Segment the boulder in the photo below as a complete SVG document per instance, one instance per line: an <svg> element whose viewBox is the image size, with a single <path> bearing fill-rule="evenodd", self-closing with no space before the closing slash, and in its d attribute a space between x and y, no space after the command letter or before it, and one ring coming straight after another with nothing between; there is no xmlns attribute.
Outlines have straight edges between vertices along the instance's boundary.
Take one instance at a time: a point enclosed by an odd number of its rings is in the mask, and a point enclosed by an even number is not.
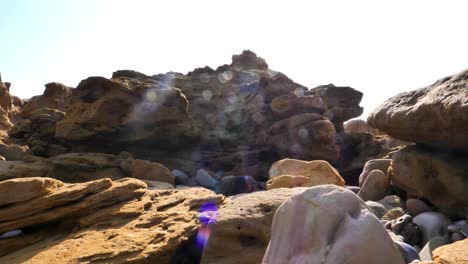
<svg viewBox="0 0 468 264"><path fill-rule="evenodd" d="M371 127L365 120L359 119L353 119L344 123L344 132L347 133L368 133L376 135L383 135L383 133L374 128Z"/></svg>
<svg viewBox="0 0 468 264"><path fill-rule="evenodd" d="M144 180L164 182L168 183L175 186L175 177L168 168L163 165L159 163L136 159L132 161L131 177Z"/></svg>
<svg viewBox="0 0 468 264"><path fill-rule="evenodd" d="M320 96L316 93L304 91L301 90L301 92L292 92L275 98L271 101L270 106L276 116L286 117L308 113L314 113L321 114L325 112L327 108Z"/></svg>
<svg viewBox="0 0 468 264"><path fill-rule="evenodd" d="M433 255L434 262L437 264L468 264L468 253L466 249L468 248L468 239L464 239L464 240L453 243L453 244L442 246L434 250Z"/></svg>
<svg viewBox="0 0 468 264"><path fill-rule="evenodd" d="M439 148L452 149L464 151L468 151L468 139L465 134L468 134L468 104L466 103L468 99L468 71L464 71L455 75L444 78L427 87L413 91L401 93L389 99L369 115L368 122L371 126L380 130L395 138L427 145L431 145Z"/></svg>
<svg viewBox="0 0 468 264"><path fill-rule="evenodd" d="M308 178L312 181L310 186L313 186L323 184L334 184L340 186L344 186L344 181L336 169L331 166L328 162L321 160L314 160L309 162L307 161L291 159L284 159L274 163L271 167L269 173L269 178L273 179L282 175L303 176Z"/></svg>
<svg viewBox="0 0 468 264"><path fill-rule="evenodd" d="M39 197L44 196L55 191L59 187L63 186L63 183L57 180L49 178L35 177L29 178L21 178L8 180L0 182L0 206L4 206L10 204L21 202L29 201Z"/></svg>
<svg viewBox="0 0 468 264"><path fill-rule="evenodd" d="M239 196L227 201L225 205L220 208L214 223L211 227L211 235L203 252L201 263L212 263L233 264L238 263L255 264L261 262L269 241L271 232L270 229L276 209L286 200L292 195L304 189L304 188L287 189L283 188L260 192L256 192Z"/></svg>
<svg viewBox="0 0 468 264"><path fill-rule="evenodd" d="M23 146L11 144L6 144L0 141L0 155L4 157L7 160L15 161L22 160L25 156L34 154L31 151L28 146Z"/></svg>
<svg viewBox="0 0 468 264"><path fill-rule="evenodd" d="M224 176L220 182L219 189L219 193L220 193L226 196L231 196L244 193L250 193L258 190L258 185L255 179L250 176Z"/></svg>
<svg viewBox="0 0 468 264"><path fill-rule="evenodd" d="M422 213L431 211L432 210L430 206L425 203L424 201L417 199L408 199L406 202L406 206L408 210L413 216L414 217Z"/></svg>
<svg viewBox="0 0 468 264"><path fill-rule="evenodd" d="M387 263L391 264L404 263L402 256L385 229L380 222L367 208L364 202L352 192L344 188L333 185L323 185L313 187L292 196L279 207L273 220L271 240L262 262L271 264L278 263L331 263L335 264L346 263Z"/></svg>
<svg viewBox="0 0 468 264"><path fill-rule="evenodd" d="M311 113L307 113L291 117L280 121L271 126L269 133L268 142L281 157L296 157L307 160L322 159L332 162L338 161L339 155L339 149L335 142L335 136L336 134L334 125L326 118L320 115Z"/></svg>
<svg viewBox="0 0 468 264"><path fill-rule="evenodd" d="M266 182L266 189L268 190L280 188L288 188L303 187L307 187L312 186L312 179L308 177L303 176L289 175L280 175Z"/></svg>
<svg viewBox="0 0 468 264"><path fill-rule="evenodd" d="M444 236L448 234L448 227L452 222L444 215L440 213L436 212L426 212L420 214L413 219L413 223L417 225L420 229L422 234L422 245L424 245L428 242L433 238L437 236Z"/></svg>
<svg viewBox="0 0 468 264"><path fill-rule="evenodd" d="M359 186L363 186L364 183L370 172L374 170L379 170L385 173L386 176L387 172L387 171L390 166L392 160L390 159L374 159L366 162L364 166L363 170L360 176L359 177Z"/></svg>
<svg viewBox="0 0 468 264"><path fill-rule="evenodd" d="M463 208L468 207L468 199L466 199L466 191L468 188L468 179L465 172L468 171L468 160L466 156L450 152L444 152L436 151L418 146L409 146L393 154L393 159L391 169L389 174L392 184L402 189L414 197L424 198L428 200L444 213L451 217L465 217Z"/></svg>
<svg viewBox="0 0 468 264"><path fill-rule="evenodd" d="M30 114L36 110L43 108L55 109L60 111L65 112L69 106L71 98L72 92L72 88L65 86L64 84L53 82L45 85L45 90L43 94L39 96L35 96L28 100L26 104L22 108L22 115L26 117Z"/></svg>

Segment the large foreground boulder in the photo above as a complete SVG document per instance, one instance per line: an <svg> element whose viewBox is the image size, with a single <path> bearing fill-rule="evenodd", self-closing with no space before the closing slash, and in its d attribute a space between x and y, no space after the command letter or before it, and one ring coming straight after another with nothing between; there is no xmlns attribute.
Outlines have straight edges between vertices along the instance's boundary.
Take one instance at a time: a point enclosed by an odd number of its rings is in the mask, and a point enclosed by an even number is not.
<svg viewBox="0 0 468 264"><path fill-rule="evenodd" d="M363 201L352 192L344 188L332 185L323 185L314 187L294 195L279 207L273 220L271 240L262 263L275 264L300 263L349 264L370 264L377 263L400 264L404 263L402 256L394 243L381 223L369 210Z"/></svg>
<svg viewBox="0 0 468 264"><path fill-rule="evenodd" d="M389 99L372 113L368 118L368 123L372 126L396 138L423 144L432 145L441 148L454 149L468 151L468 106L468 70L461 73L442 79L431 85L425 88L409 92L402 93Z"/></svg>

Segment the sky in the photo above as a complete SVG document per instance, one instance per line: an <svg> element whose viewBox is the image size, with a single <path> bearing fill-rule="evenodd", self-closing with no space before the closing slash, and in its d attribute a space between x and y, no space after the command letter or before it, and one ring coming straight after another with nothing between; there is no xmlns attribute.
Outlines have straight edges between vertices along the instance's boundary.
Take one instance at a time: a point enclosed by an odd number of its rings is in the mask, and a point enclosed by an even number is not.
<svg viewBox="0 0 468 264"><path fill-rule="evenodd" d="M292 0L284 1L238 0L234 1L216 0L173 0L167 1L145 0L0 0L0 70L3 81L12 82L11 93L26 98L43 93L45 83L56 81L73 87L89 76L102 76L110 78L112 72L121 69L133 69L149 75L171 71L186 73L198 67L209 66L213 68L231 62L231 56L249 48L267 61L271 69L283 72L295 81L310 88L323 84L333 83L342 86L350 86L364 93L362 104L365 109L363 118L387 99L401 92L417 89L431 84L441 78L468 68L468 0L334 0L308 1Z"/></svg>

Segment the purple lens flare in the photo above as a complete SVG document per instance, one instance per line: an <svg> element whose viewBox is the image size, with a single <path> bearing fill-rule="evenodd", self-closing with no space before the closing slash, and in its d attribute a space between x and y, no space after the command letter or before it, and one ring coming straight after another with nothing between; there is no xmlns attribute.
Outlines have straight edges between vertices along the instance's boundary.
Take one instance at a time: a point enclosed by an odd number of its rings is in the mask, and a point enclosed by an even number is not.
<svg viewBox="0 0 468 264"><path fill-rule="evenodd" d="M217 219L218 215L218 207L213 202L208 202L200 207L199 214L199 218L201 225L198 230L197 234L196 243L199 249L203 250L207 243L209 239L211 232L211 225L215 223Z"/></svg>

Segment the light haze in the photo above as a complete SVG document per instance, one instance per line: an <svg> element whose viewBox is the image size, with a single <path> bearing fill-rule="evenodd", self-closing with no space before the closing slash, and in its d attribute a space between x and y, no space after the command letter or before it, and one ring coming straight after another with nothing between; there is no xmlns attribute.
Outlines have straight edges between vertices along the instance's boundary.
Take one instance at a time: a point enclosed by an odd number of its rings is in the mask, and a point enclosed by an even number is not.
<svg viewBox="0 0 468 264"><path fill-rule="evenodd" d="M56 81L74 87L83 79L89 76L110 77L113 71L120 69L133 69L149 75L174 71L185 73L197 67L209 66L213 68L231 61L231 55L250 49L266 60L271 69L281 71L297 82L311 88L318 85L331 83L353 87L363 92L364 117L386 99L398 93L423 87L442 77L456 73L468 67L467 1L441 0L344 1L220 1L192 1L40 0L0 0L0 70L3 80L13 82L11 93L24 98L43 93L45 83Z"/></svg>

